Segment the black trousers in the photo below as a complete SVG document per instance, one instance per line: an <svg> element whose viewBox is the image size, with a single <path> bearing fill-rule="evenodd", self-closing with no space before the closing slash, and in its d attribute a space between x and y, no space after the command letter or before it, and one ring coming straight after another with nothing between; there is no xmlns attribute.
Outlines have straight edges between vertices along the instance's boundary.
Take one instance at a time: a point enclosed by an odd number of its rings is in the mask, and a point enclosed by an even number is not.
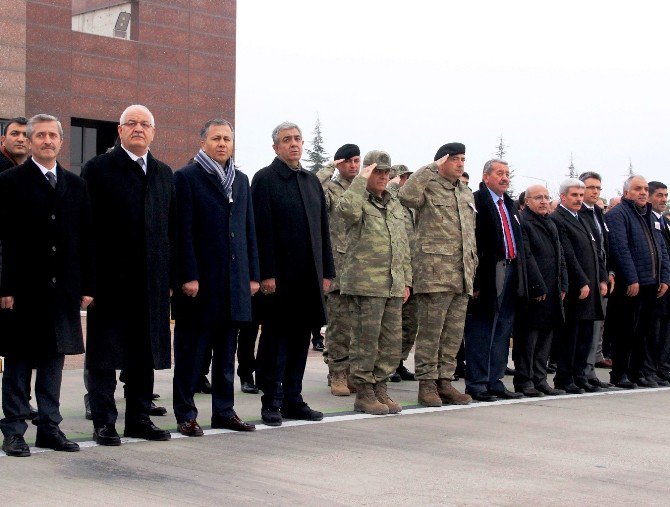
<svg viewBox="0 0 670 507"><path fill-rule="evenodd" d="M586 370L588 362L588 357L592 346L594 326L594 320L579 320L568 316L561 333L559 355L557 365L557 371L554 379L554 383L558 388L572 384L578 380L583 381L587 381Z"/></svg>
<svg viewBox="0 0 670 507"><path fill-rule="evenodd" d="M202 374L200 367L206 354L212 352L212 416L234 416L234 371L235 351L237 344L238 325L229 321L221 321L210 324L189 321L177 320L174 337L174 366L173 389L174 396L173 405L177 422L182 423L196 418L198 413L194 400L194 394Z"/></svg>
<svg viewBox="0 0 670 507"><path fill-rule="evenodd" d="M263 392L261 399L263 407L273 407L278 408L289 405L298 405L302 403L302 384L310 342L312 325L293 322L284 322L280 323L272 319L263 322L257 357L257 385Z"/></svg>
<svg viewBox="0 0 670 507"><path fill-rule="evenodd" d="M515 373L513 383L516 388L528 388L547 384L547 373L546 369L553 339L554 332L552 328L547 329L529 328L525 326L518 326L514 333L514 344L512 355L515 366Z"/></svg>
<svg viewBox="0 0 670 507"><path fill-rule="evenodd" d="M59 402L64 362L64 354L54 353L44 353L36 359L33 354L11 354L5 357L5 370L2 377L2 406L4 417L0 422L0 428L4 436L17 435L23 435L28 427L26 421L31 413L29 404L32 369L36 368L35 395L37 403L38 417L34 422L37 426L38 432L55 433L62 419L59 408Z"/></svg>
<svg viewBox="0 0 670 507"><path fill-rule="evenodd" d="M241 323L238 337L237 356L238 363L237 372L238 377L243 381L249 381L253 382L253 375L256 368L256 359L255 355L256 347L256 342L260 325L258 321Z"/></svg>
<svg viewBox="0 0 670 507"><path fill-rule="evenodd" d="M634 297L626 296L626 288L623 284L619 284L610 298L607 317L611 327L613 351L612 356L613 365L611 375L611 379L613 383L619 382L625 374L631 380L654 373L656 369L653 357L654 343L654 320L657 287L655 285L641 286L638 295Z"/></svg>

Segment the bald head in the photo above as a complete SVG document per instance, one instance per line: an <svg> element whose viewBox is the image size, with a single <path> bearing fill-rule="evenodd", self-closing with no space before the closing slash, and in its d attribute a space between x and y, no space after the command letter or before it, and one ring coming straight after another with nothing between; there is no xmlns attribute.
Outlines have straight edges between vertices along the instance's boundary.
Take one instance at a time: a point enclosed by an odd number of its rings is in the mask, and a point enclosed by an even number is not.
<svg viewBox="0 0 670 507"><path fill-rule="evenodd" d="M525 204L530 210L539 215L546 215L551 211L550 206L550 196L547 188L539 184L535 184L527 188L525 195Z"/></svg>
<svg viewBox="0 0 670 507"><path fill-rule="evenodd" d="M646 180L644 177L637 175L633 175L626 180L623 187L623 197L632 200L636 205L641 207L646 206L649 196L649 188Z"/></svg>

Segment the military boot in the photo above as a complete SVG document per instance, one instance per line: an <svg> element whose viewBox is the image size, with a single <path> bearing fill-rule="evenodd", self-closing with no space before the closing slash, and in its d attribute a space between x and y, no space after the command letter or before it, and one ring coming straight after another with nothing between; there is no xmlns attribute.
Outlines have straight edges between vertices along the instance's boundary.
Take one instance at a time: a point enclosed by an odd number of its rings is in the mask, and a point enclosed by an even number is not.
<svg viewBox="0 0 670 507"><path fill-rule="evenodd" d="M437 382L437 388L439 396L443 403L458 405L464 405L469 404L472 400L470 395L461 393L452 385L450 380L446 379L439 379Z"/></svg>
<svg viewBox="0 0 670 507"><path fill-rule="evenodd" d="M437 390L436 380L432 379L427 380L419 380L418 402L420 405L428 407L437 407L442 406L442 401Z"/></svg>
<svg viewBox="0 0 670 507"><path fill-rule="evenodd" d="M330 386L331 390L331 394L334 396L348 396L351 394L348 387L347 382L347 373L344 369L340 371L335 371L331 372L331 382Z"/></svg>
<svg viewBox="0 0 670 507"><path fill-rule="evenodd" d="M359 384L358 383L356 391L356 399L354 405L354 410L374 415L385 415L389 413L389 407L379 401L376 397L373 389L373 385L369 383Z"/></svg>
<svg viewBox="0 0 670 507"><path fill-rule="evenodd" d="M401 405L397 403L388 396L387 387L386 382L379 382L375 384L373 389L377 399L382 403L388 407L388 412L393 415L402 411Z"/></svg>

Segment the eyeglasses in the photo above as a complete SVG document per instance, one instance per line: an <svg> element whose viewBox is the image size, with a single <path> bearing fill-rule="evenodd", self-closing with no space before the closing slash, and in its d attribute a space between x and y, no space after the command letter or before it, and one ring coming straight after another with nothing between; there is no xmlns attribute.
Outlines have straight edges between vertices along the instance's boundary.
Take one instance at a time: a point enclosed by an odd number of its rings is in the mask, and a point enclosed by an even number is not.
<svg viewBox="0 0 670 507"><path fill-rule="evenodd" d="M531 199L535 201L540 201L544 200L547 201L551 201L551 197L548 195L536 195L538 196L533 196L528 198Z"/></svg>
<svg viewBox="0 0 670 507"><path fill-rule="evenodd" d="M120 125L133 129L139 125L140 126L145 130L153 127L154 126L150 123L146 121L139 122L134 120L130 120Z"/></svg>
<svg viewBox="0 0 670 507"><path fill-rule="evenodd" d="M584 187L588 190L596 190L601 191L602 189L602 187L600 186L592 185Z"/></svg>

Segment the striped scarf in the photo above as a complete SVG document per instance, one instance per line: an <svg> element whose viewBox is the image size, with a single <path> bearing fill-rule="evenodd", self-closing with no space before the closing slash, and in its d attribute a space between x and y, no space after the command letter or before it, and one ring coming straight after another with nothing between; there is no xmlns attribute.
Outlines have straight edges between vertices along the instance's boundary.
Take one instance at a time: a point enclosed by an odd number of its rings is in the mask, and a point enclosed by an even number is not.
<svg viewBox="0 0 670 507"><path fill-rule="evenodd" d="M235 176L235 167L233 158L231 156L224 167L205 153L201 148L198 153L194 158L208 173L216 176L219 180L230 202L233 203L232 188Z"/></svg>

